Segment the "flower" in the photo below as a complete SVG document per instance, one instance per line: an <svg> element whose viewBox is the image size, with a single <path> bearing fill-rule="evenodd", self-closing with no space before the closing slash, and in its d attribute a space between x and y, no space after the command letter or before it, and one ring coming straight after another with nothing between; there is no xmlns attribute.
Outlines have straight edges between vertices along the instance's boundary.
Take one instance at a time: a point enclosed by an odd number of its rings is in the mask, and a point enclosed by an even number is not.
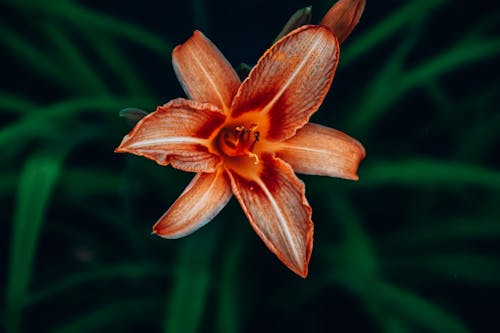
<svg viewBox="0 0 500 333"><path fill-rule="evenodd" d="M320 22L320 24L329 27L337 37L340 44L347 38L358 23L366 5L366 0L339 0L333 5L325 15Z"/></svg>
<svg viewBox="0 0 500 333"><path fill-rule="evenodd" d="M333 31L339 42L339 44L342 44L359 22L366 4L366 0L338 0L328 11L322 19L319 24L327 27ZM296 28L309 23L312 17L312 7L308 6L298 10L292 15L278 35L277 40Z"/></svg>
<svg viewBox="0 0 500 333"><path fill-rule="evenodd" d="M293 172L330 176L356 180L358 166L365 153L361 144L342 132L315 124L308 124L309 117L318 109L330 87L338 61L339 48L337 39L327 27L307 25L290 32L267 50L242 84L236 73L214 44L198 30L183 44L173 50L173 65L178 78L190 99L174 99L142 119L124 139L115 151L131 153L149 158L161 165L169 165L182 170L197 173L183 193L153 227L153 232L164 238L178 238L191 233L214 218L234 194L256 232L272 252L291 270L302 277L307 276L313 241L312 209L306 201L304 183Z"/></svg>

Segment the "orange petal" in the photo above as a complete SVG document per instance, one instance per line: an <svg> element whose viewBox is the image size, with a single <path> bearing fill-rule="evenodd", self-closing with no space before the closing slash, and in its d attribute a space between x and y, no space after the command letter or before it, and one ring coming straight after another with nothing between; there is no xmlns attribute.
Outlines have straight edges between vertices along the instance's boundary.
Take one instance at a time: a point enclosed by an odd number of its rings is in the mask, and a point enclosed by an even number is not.
<svg viewBox="0 0 500 333"><path fill-rule="evenodd" d="M339 0L334 4L320 22L320 24L329 27L337 37L340 44L347 38L359 21L365 7L366 1L364 0Z"/></svg>
<svg viewBox="0 0 500 333"><path fill-rule="evenodd" d="M267 154L261 156L262 169L259 177L248 178L235 172L230 172L233 191L250 221L253 228L271 251L288 267L297 274L303 277L307 276L308 266L313 244L313 224L311 218L312 211L305 197L305 191L303 183L297 178L288 164Z"/></svg>
<svg viewBox="0 0 500 333"><path fill-rule="evenodd" d="M206 224L216 216L228 202L232 195L231 187L226 172L221 169L214 173L198 173L181 195L163 216L159 220L153 227L153 232L164 238L177 238L185 236L195 231Z"/></svg>
<svg viewBox="0 0 500 333"><path fill-rule="evenodd" d="M261 128L267 129L267 133L260 132L267 140L276 141L287 139L292 136L298 128L302 127L313 113L318 109L329 89L332 81L338 60L339 49L337 40L330 30L325 27L308 25L298 28L281 39L265 52L246 80L242 84L233 102L232 111L232 116L237 117L247 112L256 111L260 112L267 121Z"/></svg>
<svg viewBox="0 0 500 333"><path fill-rule="evenodd" d="M209 152L210 143L209 136L224 122L225 117L219 109L214 106L183 99L175 99L164 105L158 107L156 111L143 118L123 140L115 152L127 152L146 157L155 161L162 166L171 163L173 167L187 171L196 172L214 172L220 160L218 156Z"/></svg>
<svg viewBox="0 0 500 333"><path fill-rule="evenodd" d="M229 108L236 93L240 85L240 81L236 73L230 64L213 43L199 31L195 31L191 37L184 43L178 46L173 50L172 57L173 66L178 78L182 85L187 95L192 99L197 101L210 103L218 107L227 114L229 113Z"/></svg>
<svg viewBox="0 0 500 333"><path fill-rule="evenodd" d="M340 131L315 124L309 123L299 130L296 135L281 144L281 149L276 152L278 156L290 164L296 172L301 173L343 178L355 180L358 179L357 172L360 161L365 157L365 151L362 145L354 139Z"/></svg>

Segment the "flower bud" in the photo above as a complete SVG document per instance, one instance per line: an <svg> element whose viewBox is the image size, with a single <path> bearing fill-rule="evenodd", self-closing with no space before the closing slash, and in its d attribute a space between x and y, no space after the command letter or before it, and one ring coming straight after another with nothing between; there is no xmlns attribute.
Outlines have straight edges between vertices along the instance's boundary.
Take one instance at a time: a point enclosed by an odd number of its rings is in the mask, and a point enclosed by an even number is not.
<svg viewBox="0 0 500 333"><path fill-rule="evenodd" d="M132 126L134 125L141 119L148 114L146 111L137 108L129 107L131 108L126 108L121 110L120 109L119 116L126 119L128 124Z"/></svg>
<svg viewBox="0 0 500 333"><path fill-rule="evenodd" d="M320 24L329 27L334 33L341 44L346 38L347 38L359 21L365 7L366 1L364 0L339 0L333 5L320 22Z"/></svg>
<svg viewBox="0 0 500 333"><path fill-rule="evenodd" d="M283 28L274 41L278 40L290 32L303 25L309 24L311 20L312 16L312 7L308 6L297 11L292 15Z"/></svg>

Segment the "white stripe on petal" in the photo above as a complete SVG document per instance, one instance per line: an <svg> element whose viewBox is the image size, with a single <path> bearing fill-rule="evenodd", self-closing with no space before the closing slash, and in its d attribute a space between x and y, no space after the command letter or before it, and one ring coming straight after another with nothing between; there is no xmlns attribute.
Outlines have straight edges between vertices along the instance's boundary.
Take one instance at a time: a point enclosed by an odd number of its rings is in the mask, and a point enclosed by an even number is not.
<svg viewBox="0 0 500 333"><path fill-rule="evenodd" d="M159 145L168 144L176 144L180 143L193 144L197 144L206 145L208 140L191 137L166 137L164 138L159 138L140 141L136 141L128 146L130 148L137 148L142 147Z"/></svg>

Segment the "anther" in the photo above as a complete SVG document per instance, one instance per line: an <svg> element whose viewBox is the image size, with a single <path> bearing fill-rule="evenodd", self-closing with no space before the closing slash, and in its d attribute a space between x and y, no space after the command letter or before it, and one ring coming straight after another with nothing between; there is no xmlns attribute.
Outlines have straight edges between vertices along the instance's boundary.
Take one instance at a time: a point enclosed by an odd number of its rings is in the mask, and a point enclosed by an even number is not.
<svg viewBox="0 0 500 333"><path fill-rule="evenodd" d="M250 152L248 152L248 156L249 158L253 158L255 160L254 163L256 165L260 164L259 163L259 159L257 154Z"/></svg>
<svg viewBox="0 0 500 333"><path fill-rule="evenodd" d="M236 126L224 129L219 137L221 150L228 156L246 156L249 158L254 159L255 164L259 164L259 158L253 151L255 145L260 138L260 133L254 129L258 128L257 124L252 124L248 127L242 126Z"/></svg>

